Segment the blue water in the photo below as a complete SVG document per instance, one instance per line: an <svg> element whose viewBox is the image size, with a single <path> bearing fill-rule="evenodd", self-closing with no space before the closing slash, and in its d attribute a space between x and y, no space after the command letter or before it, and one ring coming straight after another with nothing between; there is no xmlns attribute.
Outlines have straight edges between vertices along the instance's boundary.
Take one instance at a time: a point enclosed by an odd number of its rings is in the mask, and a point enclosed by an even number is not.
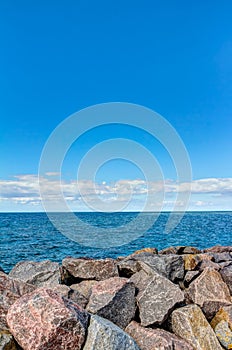
<svg viewBox="0 0 232 350"><path fill-rule="evenodd" d="M44 259L48 259L59 262L66 256L73 256L78 257L85 256L98 258L111 257L115 258L120 255L127 255L136 250L146 247L155 247L159 249L174 245L191 245L201 248L209 247L217 244L224 245L232 245L232 212L187 212L182 219L176 228L169 234L165 233L165 225L170 214L168 213L162 213L152 227L143 235L127 244L116 247L104 249L83 246L69 239L58 231L51 223L45 213L0 213L0 253L1 251L0 266L7 272L18 262L22 260L30 260L39 261ZM77 213L78 218L93 225L91 234L94 236L94 227L118 227L121 225L132 221L137 215L137 213ZM147 221L152 214L144 213L144 221ZM83 235L91 233L83 232Z"/></svg>

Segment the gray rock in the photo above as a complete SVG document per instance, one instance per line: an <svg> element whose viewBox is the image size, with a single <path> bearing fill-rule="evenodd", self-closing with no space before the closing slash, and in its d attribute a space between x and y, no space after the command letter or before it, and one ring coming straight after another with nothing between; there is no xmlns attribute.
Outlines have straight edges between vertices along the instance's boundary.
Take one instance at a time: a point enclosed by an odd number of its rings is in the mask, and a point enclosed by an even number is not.
<svg viewBox="0 0 232 350"><path fill-rule="evenodd" d="M141 350L169 350L173 349L178 350L193 350L193 347L188 343L182 339L173 334L162 329L158 329L148 328L143 327L133 320L126 328L125 330L136 342L140 347Z"/></svg>
<svg viewBox="0 0 232 350"><path fill-rule="evenodd" d="M226 349L231 349L232 347L232 332L227 322L225 321L221 321L216 325L214 330L217 337L222 346Z"/></svg>
<svg viewBox="0 0 232 350"><path fill-rule="evenodd" d="M174 310L171 316L171 323L172 331L178 336L182 338L192 345L195 350L222 350L222 349L213 330L207 321L205 317L200 308L196 305L187 305L187 306Z"/></svg>
<svg viewBox="0 0 232 350"><path fill-rule="evenodd" d="M0 329L0 350L17 350L16 344L13 337L10 333L6 331L1 331Z"/></svg>
<svg viewBox="0 0 232 350"><path fill-rule="evenodd" d="M51 287L55 285L59 284L61 278L60 273L59 264L48 260L39 262L29 261L23 261L16 264L14 268L10 271L9 276L16 279L20 280L26 283L32 284L38 287L46 286L47 287Z"/></svg>
<svg viewBox="0 0 232 350"><path fill-rule="evenodd" d="M224 252L220 253L207 253L213 257L213 261L216 263L218 263L230 261L232 262L232 257L230 252Z"/></svg>
<svg viewBox="0 0 232 350"><path fill-rule="evenodd" d="M201 274L201 275L194 280L190 285L187 291L188 298L194 303L200 306L208 319L212 319L212 318L217 312L221 306L226 305L231 305L231 299L229 291L227 285L223 281L220 273L210 268L206 268Z"/></svg>
<svg viewBox="0 0 232 350"><path fill-rule="evenodd" d="M224 282L226 283L230 291L231 296L232 294L232 264L227 266L226 266L221 269L220 273Z"/></svg>
<svg viewBox="0 0 232 350"><path fill-rule="evenodd" d="M64 297L71 300L83 308L85 308L88 302L88 299L77 290L75 290L65 285L57 285L53 287L52 290Z"/></svg>
<svg viewBox="0 0 232 350"><path fill-rule="evenodd" d="M161 325L167 318L176 305L185 301L184 294L179 287L164 277L154 271L150 275L145 273L142 269L141 271L132 276L130 280L133 282L138 290L137 301L141 323L142 326L157 325Z"/></svg>
<svg viewBox="0 0 232 350"><path fill-rule="evenodd" d="M210 253L208 252L213 253L217 253L232 252L232 246L222 246L218 245L218 246L211 247L203 250L205 251L203 252Z"/></svg>
<svg viewBox="0 0 232 350"><path fill-rule="evenodd" d="M126 277L128 278L132 276L133 274L137 272L141 269L140 264L137 260L132 258L130 259L127 258L122 260L116 265L118 266L119 274L122 277Z"/></svg>
<svg viewBox="0 0 232 350"><path fill-rule="evenodd" d="M70 275L81 280L86 280L90 279L99 280L97 281L108 279L108 278L118 276L118 271L116 262L112 259L97 260L85 258L65 258L62 262L63 267L68 271Z"/></svg>
<svg viewBox="0 0 232 350"><path fill-rule="evenodd" d="M84 346L83 350L139 350L139 347L131 337L116 325L109 321L96 315L92 315L90 319L90 324L88 328L88 334L86 342Z"/></svg>
<svg viewBox="0 0 232 350"><path fill-rule="evenodd" d="M145 263L149 266L155 271L161 275L169 279L174 282L178 282L178 281L183 279L184 277L184 261L182 257L183 256L173 255L172 254L166 255L154 255L148 254L142 253L144 254L139 254L133 257L134 260Z"/></svg>
<svg viewBox="0 0 232 350"><path fill-rule="evenodd" d="M92 287L92 293L88 304L86 308L89 312L93 313L110 320L111 321L120 327L124 329L134 317L136 308L135 303L135 287L133 283L127 281L127 279L118 277L113 277L103 281L98 282L95 286Z"/></svg>
<svg viewBox="0 0 232 350"><path fill-rule="evenodd" d="M200 273L199 271L187 271L187 272L184 279L184 284L188 286Z"/></svg>
<svg viewBox="0 0 232 350"><path fill-rule="evenodd" d="M73 284L69 287L72 288L74 290L79 291L77 292L81 293L88 301L90 297L92 292L92 287L98 283L97 281L93 280L85 280L81 282L76 284Z"/></svg>

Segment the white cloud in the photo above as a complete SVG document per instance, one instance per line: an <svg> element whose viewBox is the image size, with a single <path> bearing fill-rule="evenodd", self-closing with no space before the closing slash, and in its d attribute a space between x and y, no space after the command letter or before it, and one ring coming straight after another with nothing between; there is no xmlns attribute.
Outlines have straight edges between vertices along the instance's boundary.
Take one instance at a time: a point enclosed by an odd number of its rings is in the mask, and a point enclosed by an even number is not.
<svg viewBox="0 0 232 350"><path fill-rule="evenodd" d="M166 198L163 203L167 207L175 202L175 197L178 192L184 192L188 191L191 185L192 196L190 208L217 208L222 205L222 209L229 208L232 203L232 178L208 178L195 180L190 183L181 183L179 184L174 181L166 180L164 184L158 181L147 184L146 181L140 179L130 180L120 180L116 182L106 183L108 182L95 183L90 180L70 181L58 180L58 173L54 174L45 174L48 176L40 179L40 183L48 200L54 200L58 199L57 194L61 184L64 197L67 202L79 206L83 205L83 200L93 203L99 198L107 203L116 202L126 203L132 196L131 207L139 207L139 203L142 203L148 192L155 195L161 191L165 191ZM28 205L39 206L41 201L39 187L38 176L32 174L16 175L13 179L7 180L0 180L0 190L1 210L4 210L4 204L8 209L11 203L25 206Z"/></svg>

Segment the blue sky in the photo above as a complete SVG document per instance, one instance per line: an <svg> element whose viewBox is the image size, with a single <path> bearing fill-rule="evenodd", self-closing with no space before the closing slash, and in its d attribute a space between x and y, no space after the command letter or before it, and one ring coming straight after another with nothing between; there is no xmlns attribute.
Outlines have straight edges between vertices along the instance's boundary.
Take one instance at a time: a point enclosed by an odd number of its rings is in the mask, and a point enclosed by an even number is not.
<svg viewBox="0 0 232 350"><path fill-rule="evenodd" d="M190 209L230 210L232 203L232 164L231 159L232 139L231 134L232 118L232 29L231 22L232 4L230 0L217 2L175 1L90 1L43 1L38 2L2 0L0 6L1 53L0 57L1 95L0 114L1 122L0 139L1 159L0 188L1 194L0 211L40 210L36 184L39 159L45 142L55 127L72 113L94 104L116 101L135 103L151 108L167 119L180 135L188 151L191 160L195 192L191 200ZM75 179L77 167L81 158L90 147L108 138L128 136L147 147L158 159L166 179L175 181L175 172L166 152L157 141L138 131L119 126L118 128L103 128L85 135L73 146L64 163L64 176L65 186ZM135 181L143 178L141 172L130 163L118 160L107 164L99 170L96 180L109 183L121 180ZM132 209L137 209L140 191L132 204ZM74 209L81 209L76 203Z"/></svg>

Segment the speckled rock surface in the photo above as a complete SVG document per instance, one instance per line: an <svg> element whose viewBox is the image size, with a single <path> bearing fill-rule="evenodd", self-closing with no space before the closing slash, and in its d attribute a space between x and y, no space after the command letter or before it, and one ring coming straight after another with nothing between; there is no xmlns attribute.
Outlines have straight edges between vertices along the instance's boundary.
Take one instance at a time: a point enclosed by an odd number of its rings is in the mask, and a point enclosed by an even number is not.
<svg viewBox="0 0 232 350"><path fill-rule="evenodd" d="M221 269L220 273L224 281L227 285L230 291L231 296L232 294L232 264L231 264L227 266L226 266Z"/></svg>
<svg viewBox="0 0 232 350"><path fill-rule="evenodd" d="M97 281L93 280L86 280L79 283L71 285L70 288L72 288L74 290L79 291L88 301L92 292L92 287L98 283Z"/></svg>
<svg viewBox="0 0 232 350"><path fill-rule="evenodd" d="M193 347L188 343L182 339L171 333L161 329L155 329L142 327L138 322L132 321L126 328L125 330L136 342L139 346L141 350L168 350L172 349L179 350L193 350Z"/></svg>
<svg viewBox="0 0 232 350"><path fill-rule="evenodd" d="M139 309L139 313L141 322L141 325L145 326L154 325L160 325L166 320L168 316L176 305L184 301L184 294L179 287L170 281L166 278L160 275L154 271L152 275L146 275L144 271L140 271L133 276L130 280L134 282L135 285L138 290L137 301Z"/></svg>
<svg viewBox="0 0 232 350"><path fill-rule="evenodd" d="M209 261L213 260L213 257L207 254L203 254L203 253L201 254L187 254L183 256L184 260L185 271L186 270L192 270L196 269L197 266L204 261Z"/></svg>
<svg viewBox="0 0 232 350"><path fill-rule="evenodd" d="M184 339L188 342L193 346L194 350L223 350L213 330L207 321L205 317L200 308L196 305L187 305L187 306L174 310L171 316L171 323L172 331L178 336Z"/></svg>
<svg viewBox="0 0 232 350"><path fill-rule="evenodd" d="M16 264L14 268L10 271L9 276L22 281L26 283L32 284L38 287L45 286L49 288L59 283L61 277L60 274L59 264L48 260L39 262L29 261L23 261Z"/></svg>
<svg viewBox="0 0 232 350"><path fill-rule="evenodd" d="M59 284L60 285L56 285L51 289L54 291L64 297L71 300L83 308L85 308L88 302L88 299L77 290L75 290L68 286Z"/></svg>
<svg viewBox="0 0 232 350"><path fill-rule="evenodd" d="M222 320L222 321L219 322L214 329L216 335L221 345L226 349L232 349L232 332L227 322Z"/></svg>
<svg viewBox="0 0 232 350"><path fill-rule="evenodd" d="M231 306L227 306L221 307L219 311L217 313L211 322L211 326L214 328L218 323L222 321L226 321L231 329L232 331L232 304Z"/></svg>
<svg viewBox="0 0 232 350"><path fill-rule="evenodd" d="M118 276L118 271L116 263L113 259L96 260L92 259L82 258L76 259L78 258L65 258L62 262L63 267L68 271L70 275L76 278L85 280L88 279L92 279L100 281L112 277Z"/></svg>
<svg viewBox="0 0 232 350"><path fill-rule="evenodd" d="M92 315L90 319L90 324L88 330L88 334L86 342L83 350L139 350L139 347L133 339L126 333L120 328L111 322L107 320L96 315Z"/></svg>
<svg viewBox="0 0 232 350"><path fill-rule="evenodd" d="M92 293L88 304L86 308L89 312L93 313L108 319L123 329L127 326L134 316L136 308L135 303L135 287L133 283L129 282L126 278L114 277L103 281L97 282L99 283L92 287Z"/></svg>
<svg viewBox="0 0 232 350"><path fill-rule="evenodd" d="M194 280L190 285L188 289L187 294L188 298L194 303L200 306L204 312L207 318L210 319L214 316L221 306L231 304L231 299L228 287L223 281L220 273L210 268L206 268L201 274L201 275Z"/></svg>
<svg viewBox="0 0 232 350"><path fill-rule="evenodd" d="M15 302L10 308L7 315L7 321L11 332L21 347L25 350L52 350L56 349L77 350L81 349L84 344L89 315L76 304L54 292L50 289L42 288L38 288L33 292L25 295Z"/></svg>
<svg viewBox="0 0 232 350"><path fill-rule="evenodd" d="M34 286L15 279L11 278L7 275L3 273L1 274L0 275L0 329L8 329L7 323L6 320L6 315L9 308L13 303L23 295L34 290L35 288Z"/></svg>

